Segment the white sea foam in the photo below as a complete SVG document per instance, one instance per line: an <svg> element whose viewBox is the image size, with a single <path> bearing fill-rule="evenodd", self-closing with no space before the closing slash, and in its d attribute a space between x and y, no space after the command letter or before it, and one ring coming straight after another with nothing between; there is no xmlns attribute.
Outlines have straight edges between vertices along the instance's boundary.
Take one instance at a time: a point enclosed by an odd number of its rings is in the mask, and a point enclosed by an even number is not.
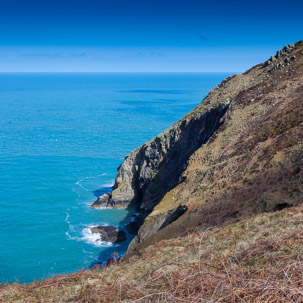
<svg viewBox="0 0 303 303"><path fill-rule="evenodd" d="M86 201L85 200L84 205L90 206L93 202L94 201Z"/></svg>
<svg viewBox="0 0 303 303"><path fill-rule="evenodd" d="M87 190L81 183L81 181L82 183L84 179L79 179L81 180L78 180L75 184L82 188L82 189Z"/></svg>
<svg viewBox="0 0 303 303"><path fill-rule="evenodd" d="M107 182L106 183L101 185L100 187L112 187L114 185L115 181L116 180L111 180Z"/></svg>
<svg viewBox="0 0 303 303"><path fill-rule="evenodd" d="M67 211L66 213L65 211L66 215L65 221L69 224L70 224L70 221L68 220L70 216L70 215Z"/></svg>
<svg viewBox="0 0 303 303"><path fill-rule="evenodd" d="M75 184L82 188L83 190L90 191L90 190L86 188L86 187L82 185L82 181L83 182L88 179L93 179L103 176L108 175L105 173L101 173L103 174L98 174L100 175L86 177L78 180Z"/></svg>
<svg viewBox="0 0 303 303"><path fill-rule="evenodd" d="M98 233L93 233L91 232L91 228L96 226L98 225L93 225L85 226L81 231L81 236L72 236L71 234L75 233L75 231L79 229L74 227L75 226L70 225L69 230L65 234L68 240L82 241L88 244L90 244L99 247L108 247L113 245L111 242L107 242L102 240L100 234ZM103 224L104 227L107 224Z"/></svg>
<svg viewBox="0 0 303 303"><path fill-rule="evenodd" d="M99 233L92 233L90 228L94 226L89 226L91 227L87 227L82 230L82 240L89 244L91 244L98 247L110 246L114 245L110 242L102 241L101 237Z"/></svg>
<svg viewBox="0 0 303 303"><path fill-rule="evenodd" d="M68 231L64 234L66 235L68 240L73 240L80 241L81 239L81 238L73 236L70 235Z"/></svg>
<svg viewBox="0 0 303 303"><path fill-rule="evenodd" d="M94 209L98 210L102 210L115 209L126 209L127 207L128 206L116 208L114 207L109 207L111 206L107 207L98 207ZM90 202L89 206L91 204Z"/></svg>

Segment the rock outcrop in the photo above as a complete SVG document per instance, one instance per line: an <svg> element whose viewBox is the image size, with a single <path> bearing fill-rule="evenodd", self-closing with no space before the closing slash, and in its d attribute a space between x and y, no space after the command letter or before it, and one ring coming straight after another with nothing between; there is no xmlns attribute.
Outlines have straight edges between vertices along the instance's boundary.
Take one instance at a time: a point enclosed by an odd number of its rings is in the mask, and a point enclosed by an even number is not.
<svg viewBox="0 0 303 303"><path fill-rule="evenodd" d="M221 119L228 108L229 102L226 101L203 112L183 119L155 138L129 154L119 168L112 193L111 202L114 205L133 205L138 207L141 211L148 212L160 201L166 192L177 184L180 176L186 166L186 162L191 154L207 141L219 127L221 123Z"/></svg>
<svg viewBox="0 0 303 303"><path fill-rule="evenodd" d="M103 194L102 196L98 197L98 198L91 206L92 208L96 208L107 207L112 206L110 202L111 197L111 193L106 193L108 194Z"/></svg>
<svg viewBox="0 0 303 303"><path fill-rule="evenodd" d="M120 230L117 228L113 226L95 226L97 227L92 227L91 230L92 233L99 233L101 237L101 240L106 242L110 242L114 244L121 242L126 240L126 236L125 232Z"/></svg>
<svg viewBox="0 0 303 303"><path fill-rule="evenodd" d="M293 206L303 199L302 181L303 149L303 103L302 99L303 89L303 41L285 47L264 63L257 65L244 73L229 77L211 91L201 103L182 119L156 137L129 154L119 168L109 203L115 206L134 206L142 213L144 220L135 238L130 245L127 254L161 239L180 235L199 225L211 226L221 224L227 220L263 211L273 211L280 205Z"/></svg>

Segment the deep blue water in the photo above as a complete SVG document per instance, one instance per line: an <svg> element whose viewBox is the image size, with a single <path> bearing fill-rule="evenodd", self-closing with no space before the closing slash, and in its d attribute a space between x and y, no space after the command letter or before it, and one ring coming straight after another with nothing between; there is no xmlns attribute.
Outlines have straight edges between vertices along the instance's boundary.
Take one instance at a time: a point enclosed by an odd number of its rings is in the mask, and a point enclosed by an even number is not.
<svg viewBox="0 0 303 303"><path fill-rule="evenodd" d="M88 208L104 188L113 185L117 167L128 153L153 137L181 118L204 98L209 91L229 74L203 74L0 74L0 282L28 282L55 274L71 272L90 267L94 262L105 261L115 251L122 255L131 239L129 234L126 242L112 246L96 240L89 232L88 227L98 225L114 225L123 228L128 214L126 209L117 209L97 210Z"/></svg>

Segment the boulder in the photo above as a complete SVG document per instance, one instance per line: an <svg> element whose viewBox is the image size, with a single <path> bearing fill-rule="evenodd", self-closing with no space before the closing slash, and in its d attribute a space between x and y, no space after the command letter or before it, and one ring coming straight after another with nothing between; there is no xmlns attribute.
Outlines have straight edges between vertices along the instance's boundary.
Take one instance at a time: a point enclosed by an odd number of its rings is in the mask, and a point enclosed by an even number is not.
<svg viewBox="0 0 303 303"><path fill-rule="evenodd" d="M115 244L123 241L126 240L126 236L125 232L120 230L117 228L113 226L95 226L97 227L92 227L91 230L92 233L99 233L101 237L101 240Z"/></svg>

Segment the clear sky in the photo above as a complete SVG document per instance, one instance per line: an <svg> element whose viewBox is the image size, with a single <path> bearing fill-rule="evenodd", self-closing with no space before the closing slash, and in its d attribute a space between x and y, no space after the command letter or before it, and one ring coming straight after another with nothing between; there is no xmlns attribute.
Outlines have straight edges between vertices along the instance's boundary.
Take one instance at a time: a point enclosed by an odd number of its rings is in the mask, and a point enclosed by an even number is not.
<svg viewBox="0 0 303 303"><path fill-rule="evenodd" d="M267 58L285 45L303 39L303 0L246 0L207 0L74 0L0 0L0 72L178 72L241 72Z"/></svg>

